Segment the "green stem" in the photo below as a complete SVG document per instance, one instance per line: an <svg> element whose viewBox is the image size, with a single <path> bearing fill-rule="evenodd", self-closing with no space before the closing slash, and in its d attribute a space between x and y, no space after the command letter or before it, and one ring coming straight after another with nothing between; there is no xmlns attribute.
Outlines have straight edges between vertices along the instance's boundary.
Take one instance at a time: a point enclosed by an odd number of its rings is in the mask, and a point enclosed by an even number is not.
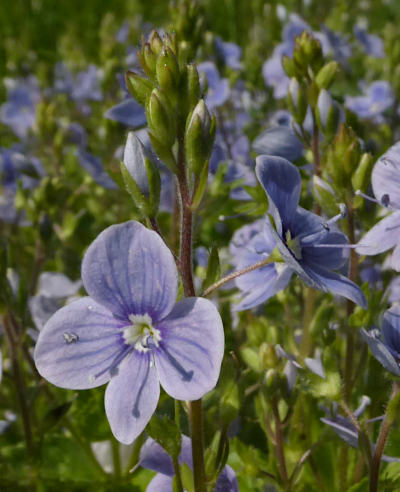
<svg viewBox="0 0 400 492"><path fill-rule="evenodd" d="M178 400L174 400L174 408L175 412L174 413L175 423L179 431L180 431L180 403Z"/></svg>
<svg viewBox="0 0 400 492"><path fill-rule="evenodd" d="M392 426L394 422L393 418L390 418L386 415L382 423L379 434L374 453L372 457L370 469L370 483L369 492L377 492L379 484L379 475L380 465L384 449ZM399 385L396 383L394 383L392 393L388 405L395 398L398 393L400 389Z"/></svg>
<svg viewBox="0 0 400 492"><path fill-rule="evenodd" d="M173 463L174 470L176 479L176 484L177 492L184 492L184 490L181 476L179 463L177 458L176 457L172 459Z"/></svg>
<svg viewBox="0 0 400 492"><path fill-rule="evenodd" d="M191 208L191 199L186 174L186 172L183 137L178 140L178 181L181 203L181 229L180 252L180 259L179 263L183 286L185 296L190 297L195 296L192 269L192 226L193 216ZM189 402L189 413L191 430L194 484L195 492L206 492L206 480L204 454L203 427L202 418L202 405L201 400Z"/></svg>
<svg viewBox="0 0 400 492"><path fill-rule="evenodd" d="M274 398L272 404L272 411L274 416L275 426L275 434L276 452L279 466L280 474L285 490L288 484L288 474L286 466L286 462L284 452L283 436L282 427L282 423L280 418L279 413L277 402Z"/></svg>
<svg viewBox="0 0 400 492"><path fill-rule="evenodd" d="M300 360L302 360L309 355L311 348L311 342L310 325L314 316L315 312L314 308L316 293L315 289L308 287L306 295L306 300L304 308L302 328L302 335L300 347Z"/></svg>

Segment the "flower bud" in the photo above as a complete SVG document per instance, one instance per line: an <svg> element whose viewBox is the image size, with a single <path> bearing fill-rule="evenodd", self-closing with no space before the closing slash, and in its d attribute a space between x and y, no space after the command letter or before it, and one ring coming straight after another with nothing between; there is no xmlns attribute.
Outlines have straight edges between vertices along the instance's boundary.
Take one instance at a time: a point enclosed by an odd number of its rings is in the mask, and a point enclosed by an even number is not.
<svg viewBox="0 0 400 492"><path fill-rule="evenodd" d="M324 89L322 89L319 94L317 104L316 113L317 123L319 128L326 137L329 138L333 137L336 134L339 121L340 113L339 108L333 100L329 92Z"/></svg>
<svg viewBox="0 0 400 492"><path fill-rule="evenodd" d="M333 216L337 214L338 210L338 200L333 189L330 184L320 178L316 174L313 177L313 194L314 198L326 215Z"/></svg>
<svg viewBox="0 0 400 492"><path fill-rule="evenodd" d="M144 43L141 52L139 51L137 52L138 58L143 69L148 76L151 80L155 80L155 75L157 55L153 52L151 48L149 43Z"/></svg>
<svg viewBox="0 0 400 492"><path fill-rule="evenodd" d="M300 125L302 125L306 114L307 108L307 100L303 89L296 78L292 77L289 84L287 97L290 110L296 122Z"/></svg>
<svg viewBox="0 0 400 492"><path fill-rule="evenodd" d="M165 94L167 94L170 99L175 100L177 95L180 76L178 63L176 57L170 48L164 47L157 59L156 68L156 76L158 84Z"/></svg>
<svg viewBox="0 0 400 492"><path fill-rule="evenodd" d="M319 71L317 75L315 80L317 85L320 89L329 89L338 71L338 65L336 61L331 61L322 67Z"/></svg>
<svg viewBox="0 0 400 492"><path fill-rule="evenodd" d="M153 30L150 35L148 42L149 45L152 51L155 55L159 55L161 52L163 48L163 44L162 40L157 31Z"/></svg>
<svg viewBox="0 0 400 492"><path fill-rule="evenodd" d="M176 137L176 119L171 107L167 99L159 89L154 89L151 94L146 110L146 114L149 126L149 127L156 137L159 140L167 146L172 147Z"/></svg>
<svg viewBox="0 0 400 492"><path fill-rule="evenodd" d="M368 153L364 153L361 157L360 161L354 173L353 174L351 179L354 190L358 190L365 191L370 181L370 177L373 165L372 155ZM363 201L360 196L360 200L355 199L361 204Z"/></svg>
<svg viewBox="0 0 400 492"><path fill-rule="evenodd" d="M200 175L203 168L210 156L212 149L215 133L215 118L211 116L202 98L196 106L189 118L185 134L185 146L187 162L191 171L196 175Z"/></svg>
<svg viewBox="0 0 400 492"><path fill-rule="evenodd" d="M132 97L142 105L145 106L153 88L151 81L131 71L128 71L125 76L126 84L128 90Z"/></svg>

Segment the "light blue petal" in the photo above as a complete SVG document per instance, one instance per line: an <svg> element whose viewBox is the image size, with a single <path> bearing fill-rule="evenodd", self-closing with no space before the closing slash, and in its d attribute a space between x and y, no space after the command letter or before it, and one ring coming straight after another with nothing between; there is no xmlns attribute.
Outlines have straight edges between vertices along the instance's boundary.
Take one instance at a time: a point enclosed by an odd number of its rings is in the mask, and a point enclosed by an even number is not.
<svg viewBox="0 0 400 492"><path fill-rule="evenodd" d="M120 103L112 107L105 112L104 117L118 122L135 129L145 125L146 123L146 118L145 113L143 107L136 102L133 98L128 98Z"/></svg>
<svg viewBox="0 0 400 492"><path fill-rule="evenodd" d="M393 247L400 242L399 238L400 228L400 211L394 212L384 218L373 227L361 238L356 247L356 252L361 255L375 255L383 252Z"/></svg>
<svg viewBox="0 0 400 492"><path fill-rule="evenodd" d="M117 440L125 444L130 444L145 428L156 408L159 398L160 391L158 378L156 369L152 362L151 353L140 354L135 351L122 362L117 375L113 377L107 387L105 395L105 406L106 414L110 424L112 432Z"/></svg>
<svg viewBox="0 0 400 492"><path fill-rule="evenodd" d="M186 298L176 304L171 313L156 326L161 332L162 339L159 348L154 350L154 357L161 384L165 391L175 399L184 400L196 400L215 387L219 376L224 349L224 335L222 321L220 315L212 302L202 298Z"/></svg>
<svg viewBox="0 0 400 492"><path fill-rule="evenodd" d="M148 314L156 322L166 316L170 311L175 302L177 293L177 271L172 254L158 234L149 230L135 220L121 224L112 226L103 231L89 247L83 259L82 266L82 277L85 288L91 296L121 319L127 320L130 314Z"/></svg>
<svg viewBox="0 0 400 492"><path fill-rule="evenodd" d="M282 157L290 161L294 161L299 158L300 158L303 152L303 145L293 130L287 126L276 126L265 131L254 140L252 144L253 151L259 154L263 154Z"/></svg>
<svg viewBox="0 0 400 492"><path fill-rule="evenodd" d="M368 345L374 357L382 364L384 368L396 375L400 377L400 369L399 365L393 356L383 343L378 339L374 336L366 331L365 329L360 329L360 335Z"/></svg>
<svg viewBox="0 0 400 492"><path fill-rule="evenodd" d="M41 331L35 348L34 357L36 366L40 374L54 385L70 389L86 389L96 387L103 384L109 380L111 376L108 370L119 357L124 348L120 332L122 326L121 322L114 318L110 312L90 298L86 297L73 302L56 312L50 319Z"/></svg>

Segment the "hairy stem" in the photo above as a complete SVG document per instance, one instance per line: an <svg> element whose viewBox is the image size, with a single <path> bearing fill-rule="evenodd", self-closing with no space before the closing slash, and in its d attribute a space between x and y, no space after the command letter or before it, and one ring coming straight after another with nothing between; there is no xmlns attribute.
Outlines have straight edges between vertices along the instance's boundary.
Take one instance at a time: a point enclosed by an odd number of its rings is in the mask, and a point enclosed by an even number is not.
<svg viewBox="0 0 400 492"><path fill-rule="evenodd" d="M185 296L190 297L195 295L192 270L192 226L193 216L191 208L191 198L186 173L183 137L178 140L178 181L180 197L181 211L181 219L180 254L179 263L183 286ZM204 454L203 427L202 414L202 404L201 400L189 402L189 413L192 443L193 471L195 492L206 492L206 480Z"/></svg>
<svg viewBox="0 0 400 492"><path fill-rule="evenodd" d="M379 434L374 453L372 457L370 469L370 481L369 492L377 492L379 483L379 475L380 465L384 449L392 426L394 422L392 418L388 419L387 414L382 423ZM389 399L389 403L395 398L400 389L399 383L394 382L392 393Z"/></svg>

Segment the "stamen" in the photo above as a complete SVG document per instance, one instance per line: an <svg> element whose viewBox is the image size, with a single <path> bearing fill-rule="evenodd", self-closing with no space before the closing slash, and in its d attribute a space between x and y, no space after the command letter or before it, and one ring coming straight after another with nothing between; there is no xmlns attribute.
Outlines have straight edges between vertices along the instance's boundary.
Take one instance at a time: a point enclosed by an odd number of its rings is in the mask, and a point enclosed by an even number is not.
<svg viewBox="0 0 400 492"><path fill-rule="evenodd" d="M193 370L187 372L171 353L164 347L160 347L165 353L168 359L172 365L182 376L182 380L187 382L191 380L193 376L194 372Z"/></svg>
<svg viewBox="0 0 400 492"><path fill-rule="evenodd" d="M385 207L389 207L388 206L390 202L390 198L389 194L383 194L380 201L365 194L360 190L356 190L355 193L356 196L360 196L364 198L366 200L377 204Z"/></svg>
<svg viewBox="0 0 400 492"><path fill-rule="evenodd" d="M335 223L340 220L344 219L347 215L347 208L345 204L340 202L339 207L340 213L333 217L323 224L324 228L329 231L330 229L330 225Z"/></svg>

